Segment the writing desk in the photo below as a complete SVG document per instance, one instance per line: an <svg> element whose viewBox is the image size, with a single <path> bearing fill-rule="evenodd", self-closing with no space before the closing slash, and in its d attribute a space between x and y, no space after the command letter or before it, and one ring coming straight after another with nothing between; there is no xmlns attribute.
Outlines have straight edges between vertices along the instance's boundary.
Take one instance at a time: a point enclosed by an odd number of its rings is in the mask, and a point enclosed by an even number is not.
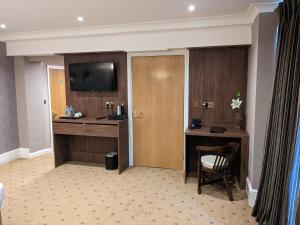
<svg viewBox="0 0 300 225"><path fill-rule="evenodd" d="M79 119L53 119L54 146L55 164L56 167L68 161L75 161L91 163L105 163L105 153L111 151L118 151L118 168L120 174L128 165L129 156L128 145L128 120L113 120L103 119L97 120L94 118L83 118Z"/></svg>
<svg viewBox="0 0 300 225"><path fill-rule="evenodd" d="M223 133L210 133L210 127L203 127L200 129L196 129L192 130L188 128L185 133L186 139L185 156L185 182L186 182L190 172L197 172L197 154L195 148L198 145L223 145L229 142L236 141L240 143L240 157L239 176L239 184L240 188L244 190L246 187L246 181L248 174L248 169L249 147L249 136L246 130L231 129L227 129L227 132Z"/></svg>

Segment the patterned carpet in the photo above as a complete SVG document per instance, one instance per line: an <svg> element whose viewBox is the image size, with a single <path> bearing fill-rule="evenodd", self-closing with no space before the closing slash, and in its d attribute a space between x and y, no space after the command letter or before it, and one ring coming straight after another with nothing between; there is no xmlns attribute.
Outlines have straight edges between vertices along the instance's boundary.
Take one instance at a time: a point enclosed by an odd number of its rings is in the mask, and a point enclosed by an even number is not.
<svg viewBox="0 0 300 225"><path fill-rule="evenodd" d="M116 171L107 171L102 167L73 164L65 164L55 169L53 167L53 156L49 154L32 159L17 160L0 167L0 182L4 183L6 190L6 199L2 211L3 225L84 225L112 225L116 224L129 225L150 225L154 224L165 225L250 225L256 224L251 216L251 209L247 204L244 192L235 190L234 195L236 201L232 202L228 201L225 191L217 185L205 187L201 196L196 194L196 179L189 179L188 184L184 184L182 174L178 171L163 169L132 167L126 170L122 175L118 175Z"/></svg>

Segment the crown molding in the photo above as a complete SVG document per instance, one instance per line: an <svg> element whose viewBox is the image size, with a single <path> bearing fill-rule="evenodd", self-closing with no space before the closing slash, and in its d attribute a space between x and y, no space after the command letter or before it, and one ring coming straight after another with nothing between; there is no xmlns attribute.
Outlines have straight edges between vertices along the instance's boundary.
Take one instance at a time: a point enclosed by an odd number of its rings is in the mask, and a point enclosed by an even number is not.
<svg viewBox="0 0 300 225"><path fill-rule="evenodd" d="M0 34L0 41L11 41L22 40L43 39L56 38L77 37L114 34L131 33L146 32L163 31L182 30L213 27L220 26L227 26L247 24L248 22L247 18L243 15L228 15L226 16L207 17L199 18L187 19L179 20L159 21L142 23L114 25L110 26L89 27L75 28L61 29L40 31L26 32L10 33L6 33Z"/></svg>
<svg viewBox="0 0 300 225"><path fill-rule="evenodd" d="M262 3L250 5L248 10L245 14L226 15L222 16L206 17L187 19L149 22L141 23L124 24L107 26L72 28L38 31L26 32L4 33L0 34L0 41L16 41L35 40L46 39L63 38L78 37L91 36L115 34L120 34L144 32L165 31L195 29L230 26L248 25L252 24L255 18L259 13L268 12L272 12L277 7L279 2L273 3Z"/></svg>
<svg viewBox="0 0 300 225"><path fill-rule="evenodd" d="M281 1L275 1L277 2L269 3L259 3L251 4L247 13L248 19L251 24L252 24L257 16L261 13L263 13L274 12L275 10L278 6Z"/></svg>

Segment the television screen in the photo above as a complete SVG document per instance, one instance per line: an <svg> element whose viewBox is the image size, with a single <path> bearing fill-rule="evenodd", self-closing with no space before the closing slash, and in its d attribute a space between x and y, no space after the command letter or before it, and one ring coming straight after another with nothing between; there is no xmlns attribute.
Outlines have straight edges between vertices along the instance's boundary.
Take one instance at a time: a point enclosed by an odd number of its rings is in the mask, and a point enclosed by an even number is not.
<svg viewBox="0 0 300 225"><path fill-rule="evenodd" d="M113 91L117 90L117 85L116 68L113 62L106 62L104 63L83 63L69 64L69 68L71 91L93 91L98 92L109 91Z"/></svg>

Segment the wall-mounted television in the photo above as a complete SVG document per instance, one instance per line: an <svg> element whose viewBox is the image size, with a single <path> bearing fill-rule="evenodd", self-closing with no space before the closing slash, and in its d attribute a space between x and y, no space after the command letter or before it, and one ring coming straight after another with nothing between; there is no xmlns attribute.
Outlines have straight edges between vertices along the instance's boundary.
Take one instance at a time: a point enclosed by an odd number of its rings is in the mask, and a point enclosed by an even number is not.
<svg viewBox="0 0 300 225"><path fill-rule="evenodd" d="M112 62L106 62L104 63L81 63L69 64L69 68L70 80L71 91L83 91L98 92L113 91L117 90L117 73L115 64Z"/></svg>

